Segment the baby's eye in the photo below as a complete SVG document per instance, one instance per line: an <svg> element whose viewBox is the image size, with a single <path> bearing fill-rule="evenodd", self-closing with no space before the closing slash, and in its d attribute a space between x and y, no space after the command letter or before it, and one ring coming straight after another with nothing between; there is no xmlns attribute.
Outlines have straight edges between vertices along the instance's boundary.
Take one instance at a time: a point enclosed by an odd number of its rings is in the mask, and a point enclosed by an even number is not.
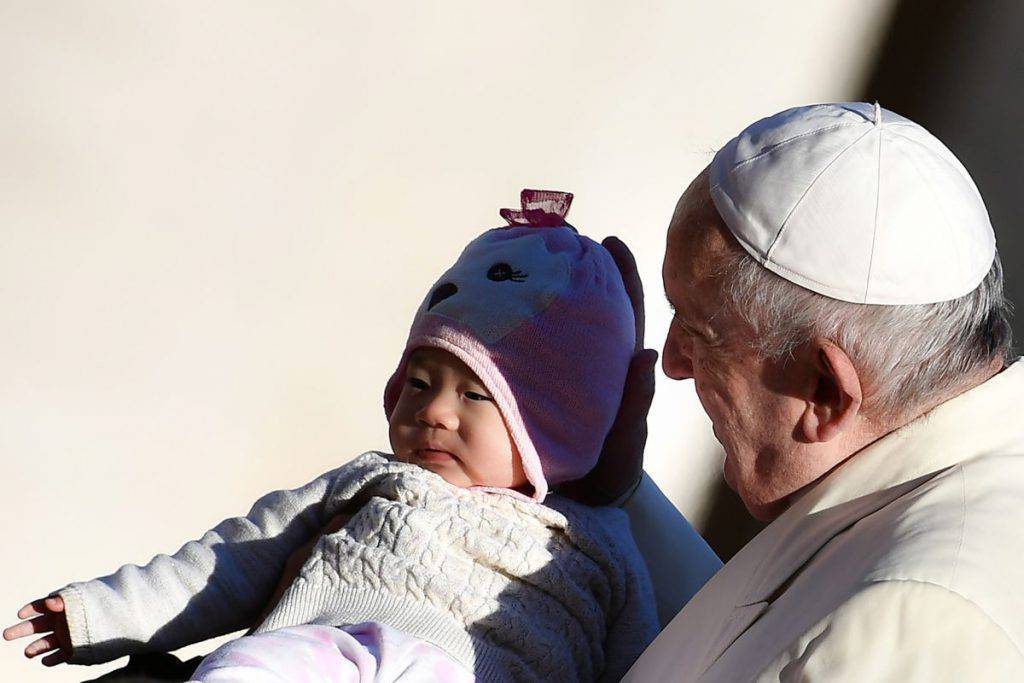
<svg viewBox="0 0 1024 683"><path fill-rule="evenodd" d="M478 401L494 401L491 397L475 392L471 391L466 391L465 396L471 400Z"/></svg>
<svg viewBox="0 0 1024 683"><path fill-rule="evenodd" d="M407 383L412 387L416 389L421 390L429 388L429 385L424 380L414 377L408 377Z"/></svg>

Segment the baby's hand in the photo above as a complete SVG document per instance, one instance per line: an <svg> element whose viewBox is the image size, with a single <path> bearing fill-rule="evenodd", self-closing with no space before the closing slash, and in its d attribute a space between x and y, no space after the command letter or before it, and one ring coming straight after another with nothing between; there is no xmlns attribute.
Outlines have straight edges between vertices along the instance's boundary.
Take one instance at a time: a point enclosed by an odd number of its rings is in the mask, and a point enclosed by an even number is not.
<svg viewBox="0 0 1024 683"><path fill-rule="evenodd" d="M33 601L20 609L16 616L24 620L3 630L4 640L10 640L42 633L48 634L28 644L24 650L25 656L31 658L50 652L41 662L44 666L53 666L70 660L72 649L70 635L65 612L65 607L62 597L55 595Z"/></svg>

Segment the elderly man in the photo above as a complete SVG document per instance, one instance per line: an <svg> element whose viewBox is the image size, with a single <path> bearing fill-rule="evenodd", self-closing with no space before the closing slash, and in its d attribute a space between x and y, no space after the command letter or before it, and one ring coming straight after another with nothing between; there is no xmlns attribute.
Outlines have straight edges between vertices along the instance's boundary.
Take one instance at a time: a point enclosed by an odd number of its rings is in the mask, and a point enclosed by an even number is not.
<svg viewBox="0 0 1024 683"><path fill-rule="evenodd" d="M1024 403L1024 363L1009 364L1010 329L992 228L977 188L953 154L919 125L876 106L854 103L796 108L755 123L726 145L683 194L669 227L663 273L666 294L676 312L662 356L663 370L673 379L691 379L725 451L724 477L756 518L773 522L705 585L633 666L627 681L1024 680L1024 423L1013 412ZM643 486L625 507L645 507Z"/></svg>

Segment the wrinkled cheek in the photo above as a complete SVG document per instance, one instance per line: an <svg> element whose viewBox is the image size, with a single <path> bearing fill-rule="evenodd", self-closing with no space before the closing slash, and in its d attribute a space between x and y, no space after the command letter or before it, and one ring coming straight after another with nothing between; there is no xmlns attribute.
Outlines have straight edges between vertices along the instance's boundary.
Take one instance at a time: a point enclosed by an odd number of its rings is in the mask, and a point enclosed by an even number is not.
<svg viewBox="0 0 1024 683"><path fill-rule="evenodd" d="M694 381L694 387L699 401L705 412L720 431L725 425L725 412L722 400L720 394L714 389L714 385L705 379L701 379L695 376ZM722 437L727 436L719 431L718 435L720 442Z"/></svg>

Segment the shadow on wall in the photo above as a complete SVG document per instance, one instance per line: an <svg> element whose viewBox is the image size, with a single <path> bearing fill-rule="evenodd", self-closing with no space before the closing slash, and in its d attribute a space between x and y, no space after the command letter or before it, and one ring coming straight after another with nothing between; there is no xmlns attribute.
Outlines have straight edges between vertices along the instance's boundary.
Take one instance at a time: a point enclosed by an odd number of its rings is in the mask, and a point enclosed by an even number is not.
<svg viewBox="0 0 1024 683"><path fill-rule="evenodd" d="M1020 167L1024 149L1024 136L1020 131L1020 119L1024 104L1024 3L1019 0L899 0L895 5L877 57L858 98L880 104L925 126L958 156L971 173L987 205L996 233L1006 280L1006 292L1011 301L1024 302L1024 234L1019 225ZM747 543L764 526L751 519L736 496L720 480L699 531L725 562ZM1014 318L1015 338L1024 338L1024 316Z"/></svg>
<svg viewBox="0 0 1024 683"><path fill-rule="evenodd" d="M1020 265L1024 252L1024 236L1019 227L1020 166L1024 143L1020 130L1020 113L1024 103L1024 42L1024 4L1018 0L902 0L897 3L874 68L863 88L862 97L910 118L925 126L955 153L971 173L987 205L995 229L1006 280L1006 293L1012 302L1024 301L1024 277ZM1014 320L1015 337L1024 338L1020 317Z"/></svg>

